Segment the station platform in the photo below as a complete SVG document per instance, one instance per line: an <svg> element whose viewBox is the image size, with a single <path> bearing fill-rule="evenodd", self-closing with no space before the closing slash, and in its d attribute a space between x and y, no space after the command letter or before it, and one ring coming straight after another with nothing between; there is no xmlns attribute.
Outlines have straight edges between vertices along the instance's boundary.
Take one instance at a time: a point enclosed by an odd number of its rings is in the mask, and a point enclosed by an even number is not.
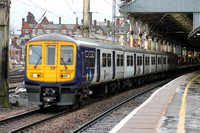
<svg viewBox="0 0 200 133"><path fill-rule="evenodd" d="M200 130L200 74L200 70L195 72L191 73L181 76L177 78L165 85L155 92L141 105L135 109L111 130L110 133L156 133L154 132L161 133L172 133L176 132L180 133L189 132L199 132Z"/></svg>

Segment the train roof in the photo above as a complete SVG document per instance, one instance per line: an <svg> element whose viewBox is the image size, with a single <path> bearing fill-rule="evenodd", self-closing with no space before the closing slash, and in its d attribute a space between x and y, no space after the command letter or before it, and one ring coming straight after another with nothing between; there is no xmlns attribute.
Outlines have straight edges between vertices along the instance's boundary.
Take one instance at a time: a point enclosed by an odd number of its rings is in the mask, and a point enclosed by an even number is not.
<svg viewBox="0 0 200 133"><path fill-rule="evenodd" d="M173 53L169 53L158 51L150 50L146 50L133 47L123 46L122 46L115 44L107 43L99 41L94 40L92 39L82 38L78 37L74 38L64 35L60 34L52 33L50 34L46 34L39 36L36 37L30 40L28 43L34 41L45 41L49 40L54 41L64 41L73 42L77 44L77 45L81 45L85 46L101 48L110 49L118 50L123 51L130 52L147 53L152 54L169 55Z"/></svg>
<svg viewBox="0 0 200 133"><path fill-rule="evenodd" d="M161 51L150 50L146 50L151 54L155 54L166 55L166 53Z"/></svg>
<svg viewBox="0 0 200 133"><path fill-rule="evenodd" d="M77 37L78 38L73 38L65 35L53 33L49 34L45 34L40 36L38 36L30 40L28 43L34 41L45 41L49 40L54 41L64 41L73 42L77 44L77 45L81 45L93 47L105 48L108 49L123 50L123 48L121 48L121 46L113 44L102 42L97 41L95 40L83 38Z"/></svg>
<svg viewBox="0 0 200 133"><path fill-rule="evenodd" d="M131 52L144 53L148 53L148 51L144 49L140 49L138 48L125 46L124 49L126 52Z"/></svg>
<svg viewBox="0 0 200 133"><path fill-rule="evenodd" d="M46 34L39 36L36 37L30 40L29 42L36 41L45 41L49 40L54 41L67 41L74 42L76 41L72 38L68 36L59 34L52 33L50 34Z"/></svg>
<svg viewBox="0 0 200 133"><path fill-rule="evenodd" d="M111 49L119 50L123 51L123 49L120 45L108 43L103 42L90 39L84 38L75 38L76 41L78 45L82 45L87 46L100 48Z"/></svg>

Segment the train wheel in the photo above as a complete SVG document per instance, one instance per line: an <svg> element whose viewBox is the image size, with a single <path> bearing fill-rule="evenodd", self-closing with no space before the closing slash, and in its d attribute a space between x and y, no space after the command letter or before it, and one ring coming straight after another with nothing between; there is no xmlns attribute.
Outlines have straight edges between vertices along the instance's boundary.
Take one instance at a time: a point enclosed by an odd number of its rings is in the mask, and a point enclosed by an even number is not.
<svg viewBox="0 0 200 133"><path fill-rule="evenodd" d="M73 105L68 105L69 110L70 109L73 109Z"/></svg>
<svg viewBox="0 0 200 133"><path fill-rule="evenodd" d="M82 94L80 94L76 96L76 102L79 107L82 105L82 101L83 97L82 99Z"/></svg>
<svg viewBox="0 0 200 133"><path fill-rule="evenodd" d="M39 104L40 109L44 109L44 104L40 105Z"/></svg>
<svg viewBox="0 0 200 133"><path fill-rule="evenodd" d="M78 107L81 107L82 103L82 100L81 102L77 102Z"/></svg>

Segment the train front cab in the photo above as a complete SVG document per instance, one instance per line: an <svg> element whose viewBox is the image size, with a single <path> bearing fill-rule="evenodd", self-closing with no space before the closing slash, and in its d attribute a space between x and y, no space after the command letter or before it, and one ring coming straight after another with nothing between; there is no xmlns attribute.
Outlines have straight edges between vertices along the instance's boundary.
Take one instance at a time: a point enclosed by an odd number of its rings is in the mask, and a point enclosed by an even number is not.
<svg viewBox="0 0 200 133"><path fill-rule="evenodd" d="M25 86L27 90L29 103L40 105L42 105L45 103L61 105L70 105L74 103L75 97L75 89L73 89L73 86L68 86L69 84L72 85L75 81L76 51L76 44L71 42L57 41L38 41L34 42L27 43L26 50L26 63Z"/></svg>

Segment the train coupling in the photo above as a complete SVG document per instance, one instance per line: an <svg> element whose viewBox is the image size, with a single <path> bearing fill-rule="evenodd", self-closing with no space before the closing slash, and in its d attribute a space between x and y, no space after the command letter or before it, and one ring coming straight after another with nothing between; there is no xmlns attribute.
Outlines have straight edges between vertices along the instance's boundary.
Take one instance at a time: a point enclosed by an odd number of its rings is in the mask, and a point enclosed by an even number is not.
<svg viewBox="0 0 200 133"><path fill-rule="evenodd" d="M43 94L42 99L44 103L54 103L58 102L58 98L59 94L58 93L58 89L56 88L43 88Z"/></svg>
<svg viewBox="0 0 200 133"><path fill-rule="evenodd" d="M56 101L56 97L44 97L43 100L45 103L54 103Z"/></svg>

